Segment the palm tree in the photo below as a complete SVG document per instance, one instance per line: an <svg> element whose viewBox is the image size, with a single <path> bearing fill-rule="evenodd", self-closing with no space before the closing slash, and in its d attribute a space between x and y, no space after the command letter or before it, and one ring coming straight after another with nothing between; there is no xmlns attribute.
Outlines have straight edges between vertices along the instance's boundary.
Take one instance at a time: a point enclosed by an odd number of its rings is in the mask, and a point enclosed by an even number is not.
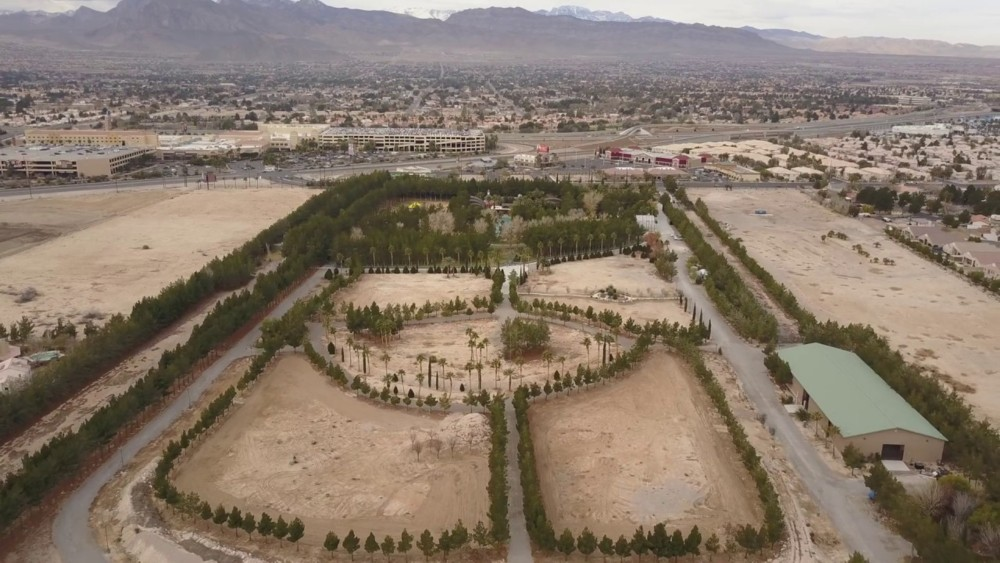
<svg viewBox="0 0 1000 563"><path fill-rule="evenodd" d="M353 338L354 337L348 337L346 342L347 342L348 347L353 351L355 346L355 342ZM353 355L349 353L348 357L349 361L349 367L353 365Z"/></svg>
<svg viewBox="0 0 1000 563"><path fill-rule="evenodd" d="M408 267L412 267L412 263L411 258L412 252L411 248L408 246L404 248L404 253L407 259L407 263Z"/></svg>
<svg viewBox="0 0 1000 563"><path fill-rule="evenodd" d="M480 361L475 364L475 368L477 372L478 378L478 384L479 390L482 390L482 371L484 367L483 363ZM471 382L470 384L470 390L471 388Z"/></svg>
<svg viewBox="0 0 1000 563"><path fill-rule="evenodd" d="M518 369L519 379L523 378L523 367L525 363L523 356L519 355L516 360L515 362L518 367Z"/></svg>
<svg viewBox="0 0 1000 563"><path fill-rule="evenodd" d="M546 379L551 373L551 365L550 367L551 362L554 358L554 355L551 350L545 350L542 355L542 359L546 362Z"/></svg>
<svg viewBox="0 0 1000 563"><path fill-rule="evenodd" d="M617 234L616 232L612 232L611 237L612 245L613 249L616 245Z"/></svg>
<svg viewBox="0 0 1000 563"><path fill-rule="evenodd" d="M585 336L581 343L583 344L587 351L588 363L588 369L590 366L590 349L592 342L589 336Z"/></svg>
<svg viewBox="0 0 1000 563"><path fill-rule="evenodd" d="M400 368L397 372L398 377L401 384L405 384L405 377L406 373L404 369Z"/></svg>
<svg viewBox="0 0 1000 563"><path fill-rule="evenodd" d="M450 371L446 373L445 374L445 378L449 385L449 393L453 393L453 384L455 373L451 371Z"/></svg>
<svg viewBox="0 0 1000 563"><path fill-rule="evenodd" d="M472 386L471 384L472 372L475 368L475 364L471 361L470 361L465 364L464 369L468 370L469 376L469 388L470 390Z"/></svg>
<svg viewBox="0 0 1000 563"><path fill-rule="evenodd" d="M560 355L557 361L559 361L560 362L563 373L565 373L566 367L565 369L565 364L566 358L564 355Z"/></svg>
<svg viewBox="0 0 1000 563"><path fill-rule="evenodd" d="M588 254L589 256L592 252L592 245L593 237L594 237L593 233L588 233L587 237L588 243Z"/></svg>
<svg viewBox="0 0 1000 563"><path fill-rule="evenodd" d="M599 238L601 242L601 253L603 256L604 250L604 243L606 236L607 235L603 232L599 233Z"/></svg>
<svg viewBox="0 0 1000 563"><path fill-rule="evenodd" d="M490 343L489 338L482 338L477 347L480 351L479 356L479 361L481 362L483 358L484 354L488 355L488 347Z"/></svg>
<svg viewBox="0 0 1000 563"><path fill-rule="evenodd" d="M390 244L387 246L387 250L390 255L390 267L394 267L394 249L395 251L394 245Z"/></svg>
<svg viewBox="0 0 1000 563"><path fill-rule="evenodd" d="M503 373L504 375L508 377L508 390L510 391L512 388L512 377L514 373L514 369L507 367L509 368L504 368Z"/></svg>
<svg viewBox="0 0 1000 563"><path fill-rule="evenodd" d="M418 380L418 397L419 399L422 395L422 385L424 381L425 377L424 373L421 371L416 375L416 379Z"/></svg>
<svg viewBox="0 0 1000 563"><path fill-rule="evenodd" d="M495 372L495 390L497 386L500 378L500 369L502 365L502 362L499 355L490 361L490 366L494 368Z"/></svg>
<svg viewBox="0 0 1000 563"><path fill-rule="evenodd" d="M580 237L579 233L573 235L574 245L575 245L574 256L578 256L579 254L579 247Z"/></svg>
<svg viewBox="0 0 1000 563"><path fill-rule="evenodd" d="M375 266L376 258L376 248L377 247L374 246L370 247L370 252L372 257L372 261L371 266L373 267Z"/></svg>
<svg viewBox="0 0 1000 563"><path fill-rule="evenodd" d="M422 369L423 364L427 359L427 354L420 353L415 357L415 362L418 366L419 373L423 373L423 367Z"/></svg>
<svg viewBox="0 0 1000 563"><path fill-rule="evenodd" d="M388 363L391 358L390 354L384 350L380 356L380 360L384 363L386 376L388 377Z"/></svg>
<svg viewBox="0 0 1000 563"><path fill-rule="evenodd" d="M445 358L441 358L436 361L439 367L438 374L437 378L435 382L435 389L438 389L439 382L443 369L447 366L448 362Z"/></svg>
<svg viewBox="0 0 1000 563"><path fill-rule="evenodd" d="M563 250L564 238L559 236L558 241L559 251L559 255L562 256L563 254Z"/></svg>

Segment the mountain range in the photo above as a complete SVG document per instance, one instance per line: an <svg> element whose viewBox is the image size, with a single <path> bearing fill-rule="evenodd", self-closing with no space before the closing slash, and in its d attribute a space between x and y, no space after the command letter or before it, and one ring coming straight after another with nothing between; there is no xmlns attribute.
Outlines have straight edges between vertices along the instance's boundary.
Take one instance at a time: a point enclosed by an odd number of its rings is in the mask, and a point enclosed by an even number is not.
<svg viewBox="0 0 1000 563"><path fill-rule="evenodd" d="M339 58L406 60L522 61L558 59L645 60L803 56L811 51L978 57L1000 57L1000 47L981 47L940 42L879 38L830 38L790 30L722 27L680 23L654 18L634 18L622 12L594 11L572 5L534 12L518 8L485 8L455 12L414 8L401 8L403 13L337 8L318 0L121 0L117 6L103 13L86 7L59 14L26 11L0 14L0 41L60 49L124 52L177 58L219 61L321 61Z"/></svg>

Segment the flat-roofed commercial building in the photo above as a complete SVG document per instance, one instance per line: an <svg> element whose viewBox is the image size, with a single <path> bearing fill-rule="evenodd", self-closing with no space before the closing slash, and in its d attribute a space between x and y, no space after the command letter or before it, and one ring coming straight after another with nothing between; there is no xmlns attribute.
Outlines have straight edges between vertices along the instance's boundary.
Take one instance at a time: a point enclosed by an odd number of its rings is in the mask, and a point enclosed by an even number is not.
<svg viewBox="0 0 1000 563"><path fill-rule="evenodd" d="M153 148L103 147L75 147L48 146L44 147L0 147L0 174L11 172L34 176L53 175L85 177L110 176L121 171L138 158L155 153Z"/></svg>
<svg viewBox="0 0 1000 563"><path fill-rule="evenodd" d="M44 129L32 128L25 130L25 145L48 145L110 147L133 147L156 148L159 144L157 132L145 130L99 130L77 129Z"/></svg>
<svg viewBox="0 0 1000 563"><path fill-rule="evenodd" d="M363 150L364 145L371 143L376 151L420 152L476 153L486 152L486 137L482 130L429 129L411 128L363 128L333 127L325 130L319 137L319 143L324 146L333 146L344 142L355 145L355 150Z"/></svg>
<svg viewBox="0 0 1000 563"><path fill-rule="evenodd" d="M795 403L808 412L820 415L818 424L831 432L835 447L840 451L850 443L866 455L878 455L885 460L900 460L910 462L940 462L947 439L861 359L854 353L817 343L810 343L779 350L777 355L788 364L793 375L791 390Z"/></svg>

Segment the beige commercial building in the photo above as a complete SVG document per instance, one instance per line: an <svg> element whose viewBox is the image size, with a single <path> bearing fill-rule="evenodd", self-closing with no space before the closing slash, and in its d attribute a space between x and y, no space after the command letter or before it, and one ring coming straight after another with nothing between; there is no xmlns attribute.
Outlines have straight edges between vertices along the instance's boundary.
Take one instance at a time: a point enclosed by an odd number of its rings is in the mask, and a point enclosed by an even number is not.
<svg viewBox="0 0 1000 563"><path fill-rule="evenodd" d="M344 142L354 145L356 151L364 150L364 146L369 144L377 151L420 152L477 153L486 152L486 137L482 130L425 129L415 128L367 128L333 127L325 130L319 137L319 143L324 146L333 146Z"/></svg>
<svg viewBox="0 0 1000 563"><path fill-rule="evenodd" d="M909 462L937 463L942 460L944 446L947 440L938 430L899 395L876 373L854 353L817 343L810 343L780 350L777 355L790 366L793 376L791 391L795 402L800 408L817 415L818 421L814 423L820 432L829 434L838 451L851 443L865 455L878 455L884 460L898 460Z"/></svg>
<svg viewBox="0 0 1000 563"><path fill-rule="evenodd" d="M0 174L14 173L32 176L49 176L54 175L80 177L89 177L110 176L123 170L131 163L137 159L154 152L154 148L96 147L73 147L48 146L44 147L0 147Z"/></svg>
<svg viewBox="0 0 1000 563"><path fill-rule="evenodd" d="M108 147L133 147L156 148L159 144L158 134L153 131L143 130L123 130L55 129L34 129L25 129L25 146L42 145Z"/></svg>
<svg viewBox="0 0 1000 563"><path fill-rule="evenodd" d="M313 139L319 142L320 135L330 127L320 124L295 124L269 123L259 123L258 130L265 135L269 148L280 150L296 150L302 141Z"/></svg>

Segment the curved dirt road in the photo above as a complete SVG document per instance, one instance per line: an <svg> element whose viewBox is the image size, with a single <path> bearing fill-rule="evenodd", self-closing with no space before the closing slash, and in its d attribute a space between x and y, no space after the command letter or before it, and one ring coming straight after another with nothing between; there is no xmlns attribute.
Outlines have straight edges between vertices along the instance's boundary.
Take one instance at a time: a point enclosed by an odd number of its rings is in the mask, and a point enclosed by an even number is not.
<svg viewBox="0 0 1000 563"><path fill-rule="evenodd" d="M255 354L254 342L260 337L259 324L213 364L184 392L180 395L121 448L118 453L100 467L78 488L67 497L53 523L52 538L63 562L79 563L104 563L109 561L104 546L99 545L89 526L89 511L101 488L129 461L143 448L163 433L216 378L235 360ZM289 310L295 302L305 296L323 281L324 268L320 268L309 278L292 292L269 314L268 318L280 317Z"/></svg>

